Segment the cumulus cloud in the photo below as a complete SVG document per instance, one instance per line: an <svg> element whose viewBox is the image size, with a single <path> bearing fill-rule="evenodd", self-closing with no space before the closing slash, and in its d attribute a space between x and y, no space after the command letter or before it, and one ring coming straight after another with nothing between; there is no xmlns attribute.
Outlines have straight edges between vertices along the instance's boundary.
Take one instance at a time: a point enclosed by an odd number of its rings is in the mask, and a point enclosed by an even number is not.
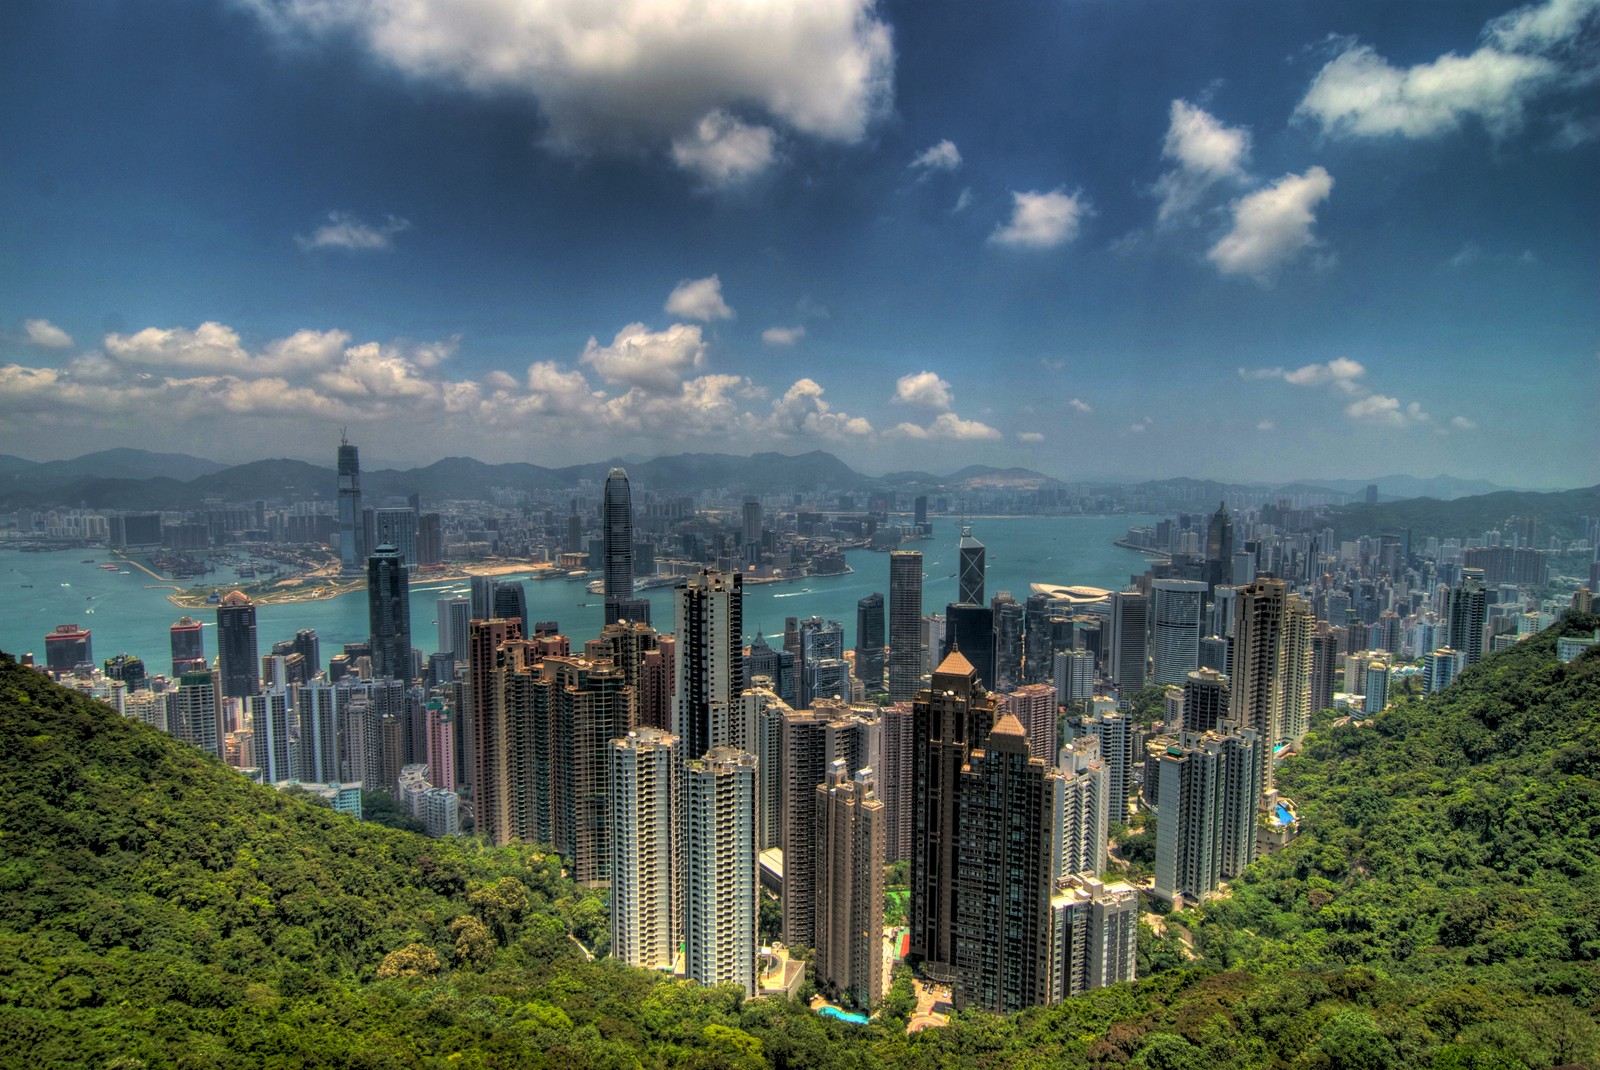
<svg viewBox="0 0 1600 1070"><path fill-rule="evenodd" d="M1469 418L1457 415L1452 417L1449 421L1451 428L1461 431L1471 431L1478 429L1478 424Z"/></svg>
<svg viewBox="0 0 1600 1070"><path fill-rule="evenodd" d="M1166 227L1193 209L1212 186L1223 180L1243 181L1252 141L1247 128L1226 126L1203 109L1180 99L1171 103L1169 127L1163 144L1162 157L1176 165L1162 174L1154 188L1159 198L1158 223Z"/></svg>
<svg viewBox="0 0 1600 1070"><path fill-rule="evenodd" d="M989 239L992 243L1015 248L1042 249L1053 248L1071 241L1077 236L1082 220L1092 209L1080 193L1068 194L1059 189L1048 192L1013 192L1013 213L1010 221L997 227Z"/></svg>
<svg viewBox="0 0 1600 1070"><path fill-rule="evenodd" d="M689 371L703 365L706 347L700 326L675 324L663 331L652 332L641 323L633 323L619 331L610 345L601 346L595 338L590 338L580 359L581 363L592 366L605 382L659 392L674 391Z"/></svg>
<svg viewBox="0 0 1600 1070"><path fill-rule="evenodd" d="M1327 134L1349 137L1429 137L1454 129L1473 118L1498 137L1521 127L1530 104L1545 90L1593 75L1593 59L1579 44L1581 36L1595 27L1600 10L1598 0L1547 0L1503 15L1486 25L1480 46L1464 56L1453 52L1409 67L1396 67L1370 47L1351 40L1319 71L1296 111L1296 117L1316 124Z"/></svg>
<svg viewBox="0 0 1600 1070"><path fill-rule="evenodd" d="M1074 397L1066 403L1067 407L1073 411L1085 415L1092 414L1094 410L1091 405L1078 398Z"/></svg>
<svg viewBox="0 0 1600 1070"><path fill-rule="evenodd" d="M721 189L739 185L767 169L776 159L776 134L770 127L745 123L719 108L707 114L696 125L692 133L672 140L671 156L681 168L695 174L711 189Z"/></svg>
<svg viewBox="0 0 1600 1070"><path fill-rule="evenodd" d="M409 221L390 215L383 223L375 225L365 223L350 213L334 211L328 214L326 222L308 235L296 235L295 240L302 250L308 251L321 248L336 248L352 251L389 250L393 245L393 236L411 228Z"/></svg>
<svg viewBox="0 0 1600 1070"><path fill-rule="evenodd" d="M958 169L963 161L956 144L945 138L924 151L915 158L909 166L914 169L920 169L925 172L938 171L952 171Z"/></svg>
<svg viewBox="0 0 1600 1070"><path fill-rule="evenodd" d="M1302 175L1288 174L1272 185L1243 197L1233 205L1233 227L1209 251L1207 256L1223 274L1244 274L1262 281L1314 242L1312 228L1316 220L1314 211L1331 193L1333 179L1323 167L1314 166Z"/></svg>
<svg viewBox="0 0 1600 1070"><path fill-rule="evenodd" d="M772 327L763 331L761 336L764 343L770 346L792 346L805 337L806 329L802 324L790 327Z"/></svg>
<svg viewBox="0 0 1600 1070"><path fill-rule="evenodd" d="M786 436L811 435L832 439L865 437L873 433L869 420L837 411L824 399L824 388L810 378L802 378L789 387L782 397L773 403L771 414L765 425L773 433Z"/></svg>
<svg viewBox="0 0 1600 1070"><path fill-rule="evenodd" d="M24 321L24 327L29 343L42 348L70 348L73 343L71 336L64 330L45 319L29 319Z"/></svg>
<svg viewBox="0 0 1600 1070"><path fill-rule="evenodd" d="M565 151L582 152L662 148L685 137L686 156L699 174L705 153L695 151L696 129L712 114L755 111L808 136L853 144L891 106L894 54L890 27L875 15L873 0L772 0L760 4L679 0L544 0L518 3L507 0L239 0L271 29L295 38L352 38L377 58L412 77L488 93L523 93L538 101L550 145Z"/></svg>
<svg viewBox="0 0 1600 1070"><path fill-rule="evenodd" d="M118 361L149 365L225 369L242 367L249 359L234 329L213 321L208 321L193 330L182 328L146 328L128 336L115 333L107 335L103 343L106 353Z"/></svg>
<svg viewBox="0 0 1600 1070"><path fill-rule="evenodd" d="M1003 437L1000 431L981 422L961 418L952 412L943 412L925 427L906 422L896 425L889 433L894 436L920 440L966 441L998 440Z"/></svg>
<svg viewBox="0 0 1600 1070"><path fill-rule="evenodd" d="M722 297L720 278L714 274L708 277L694 280L681 280L670 294L663 309L671 315L706 321L732 318L735 314Z"/></svg>
<svg viewBox="0 0 1600 1070"><path fill-rule="evenodd" d="M1393 427L1400 427L1429 422L1430 418L1422 409L1420 403L1403 404L1398 398L1377 394L1371 394L1357 399L1345 407L1345 414L1354 421Z"/></svg>
<svg viewBox="0 0 1600 1070"><path fill-rule="evenodd" d="M895 393L892 399L894 403L916 405L939 410L948 410L954 402L950 384L930 370L901 376L897 381Z"/></svg>
<svg viewBox="0 0 1600 1070"><path fill-rule="evenodd" d="M1348 394L1356 393L1360 388L1358 384L1367 371L1360 362L1347 358L1335 358L1325 363L1310 364L1291 371L1281 373L1284 380L1294 385L1305 386L1329 384Z"/></svg>

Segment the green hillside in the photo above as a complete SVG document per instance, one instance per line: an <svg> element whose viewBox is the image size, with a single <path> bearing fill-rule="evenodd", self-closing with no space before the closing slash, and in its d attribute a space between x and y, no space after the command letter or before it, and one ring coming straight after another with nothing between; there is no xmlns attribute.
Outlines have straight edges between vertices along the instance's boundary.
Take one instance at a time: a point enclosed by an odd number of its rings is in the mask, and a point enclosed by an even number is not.
<svg viewBox="0 0 1600 1070"><path fill-rule="evenodd" d="M603 959L587 963L569 935L604 951L604 903L565 881L556 859L531 848L490 849L359 824L308 802L248 784L213 759L3 660L0 665L0 1041L0 1066L191 1067L800 1067L1496 1068L1600 1065L1600 898L1600 654L1557 666L1551 632L1489 659L1444 695L1395 709L1364 729L1318 724L1307 754L1285 766L1280 784L1298 804L1307 830L1286 852L1255 865L1226 898L1166 919L1166 935L1141 937L1141 981L1015 1016L959 1015L952 1026L904 1037L904 991L866 1028L820 1019L799 1005L677 983ZM1569 619L1557 628L1593 631L1595 618Z"/></svg>

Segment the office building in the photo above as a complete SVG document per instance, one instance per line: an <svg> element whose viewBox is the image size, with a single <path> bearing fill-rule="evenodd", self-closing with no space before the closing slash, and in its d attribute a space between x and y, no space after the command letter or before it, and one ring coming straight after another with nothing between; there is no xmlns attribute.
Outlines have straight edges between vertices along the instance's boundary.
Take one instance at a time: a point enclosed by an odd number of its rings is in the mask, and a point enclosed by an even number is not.
<svg viewBox="0 0 1600 1070"><path fill-rule="evenodd" d="M1207 585L1202 581L1158 578L1153 580L1150 604L1150 623L1152 666L1151 683L1162 685L1182 685L1189 672L1199 666L1199 646L1204 618L1204 603Z"/></svg>
<svg viewBox="0 0 1600 1070"><path fill-rule="evenodd" d="M1234 582L1231 578L1233 551L1233 524L1224 502L1220 502L1217 511L1208 519L1206 533L1205 561L1206 571L1205 579L1209 588L1213 590L1221 584Z"/></svg>
<svg viewBox="0 0 1600 1070"><path fill-rule="evenodd" d="M174 677L189 672L203 671L207 664L205 657L202 624L185 614L169 629L171 654L172 673Z"/></svg>
<svg viewBox="0 0 1600 1070"><path fill-rule="evenodd" d="M410 681L413 677L410 616L409 581L405 559L394 545L385 542L379 545L367 562L367 588L373 668L375 677Z"/></svg>
<svg viewBox="0 0 1600 1070"><path fill-rule="evenodd" d="M471 618L471 599L464 597L450 597L436 600L436 615L438 630L438 651L452 654L458 664L465 664L468 648L469 625Z"/></svg>
<svg viewBox="0 0 1600 1070"><path fill-rule="evenodd" d="M755 845L756 759L751 753L733 747L717 746L684 763L684 808L681 841L683 860L683 935L686 976L706 987L730 982L744 989L747 996L756 995L758 877Z"/></svg>
<svg viewBox="0 0 1600 1070"><path fill-rule="evenodd" d="M930 976L953 978L956 965L954 934L960 828L960 775L973 747L980 744L996 718L996 701L978 683L976 671L961 653L953 652L934 670L929 687L919 692L913 704L915 762L909 922L910 953Z"/></svg>
<svg viewBox="0 0 1600 1070"><path fill-rule="evenodd" d="M532 623L528 617L525 587L521 581L502 580L496 582L492 597L493 605L493 616L500 619L515 619L522 622L525 634L532 634Z"/></svg>
<svg viewBox="0 0 1600 1070"><path fill-rule="evenodd" d="M349 443L342 432L337 454L337 490L339 549L342 571L348 575L359 573L366 558L366 545L363 538L364 528L364 511L361 498L359 456L357 447Z"/></svg>
<svg viewBox="0 0 1600 1070"><path fill-rule="evenodd" d="M605 604L605 622L609 624L627 615L622 603L632 606L634 599L633 517L630 486L625 470L613 467L605 480L602 507L602 537L603 589Z"/></svg>
<svg viewBox="0 0 1600 1070"><path fill-rule="evenodd" d="M993 629L994 673L993 690L1004 692L1013 690L1023 683L1024 607L1014 599L1008 591L1001 591L989 602Z"/></svg>
<svg viewBox="0 0 1600 1070"><path fill-rule="evenodd" d="M54 630L45 636L46 666L51 673L70 673L78 664L93 664L91 632L74 624L57 625Z"/></svg>
<svg viewBox="0 0 1600 1070"><path fill-rule="evenodd" d="M417 568L417 515L412 509L403 507L388 507L372 510L377 543L390 545L399 552L404 567L409 570Z"/></svg>
<svg viewBox="0 0 1600 1070"><path fill-rule="evenodd" d="M872 593L857 602L857 616L855 658L855 675L862 683L868 695L876 694L884 689L885 651L885 605L882 593Z"/></svg>
<svg viewBox="0 0 1600 1070"><path fill-rule="evenodd" d="M1136 591L1129 590L1111 594L1109 675L1121 693L1130 695L1144 686L1147 679L1149 598Z"/></svg>
<svg viewBox="0 0 1600 1070"><path fill-rule="evenodd" d="M919 551L894 550L890 552L888 689L891 702L911 701L918 691L923 674L922 599L923 559Z"/></svg>
<svg viewBox="0 0 1600 1070"><path fill-rule="evenodd" d="M993 690L995 655L993 613L989 606L972 604L949 604L945 609L945 633L940 655L941 662L957 649L966 661L973 666L978 682L986 689Z"/></svg>
<svg viewBox="0 0 1600 1070"><path fill-rule="evenodd" d="M970 526L963 526L958 545L958 602L970 605L983 605L985 601L986 563L986 547L972 535Z"/></svg>
<svg viewBox="0 0 1600 1070"><path fill-rule="evenodd" d="M861 768L852 777L845 759L831 761L826 781L815 788L817 855L815 865L815 968L818 987L836 999L866 1009L874 1008L884 997L886 976L883 936L885 805L876 795L873 770ZM786 882L790 857L785 854Z"/></svg>
<svg viewBox="0 0 1600 1070"><path fill-rule="evenodd" d="M610 781L611 855L611 955L631 966L669 971L673 968L679 939L680 902L674 871L678 758L675 753L676 738L657 729L642 728L609 742L611 765Z"/></svg>
<svg viewBox="0 0 1600 1070"><path fill-rule="evenodd" d="M255 606L242 592L235 590L223 597L217 608L218 665L221 676L221 693L224 698L245 698L259 691L259 658Z"/></svg>

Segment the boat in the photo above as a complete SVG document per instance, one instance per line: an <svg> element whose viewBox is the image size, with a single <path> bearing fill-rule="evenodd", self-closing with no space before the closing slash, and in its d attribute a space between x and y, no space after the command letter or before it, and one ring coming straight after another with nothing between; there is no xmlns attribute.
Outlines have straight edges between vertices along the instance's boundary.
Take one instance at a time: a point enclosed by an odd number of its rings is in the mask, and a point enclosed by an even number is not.
<svg viewBox="0 0 1600 1070"><path fill-rule="evenodd" d="M95 559L84 559L80 562L83 563L91 564L95 563Z"/></svg>

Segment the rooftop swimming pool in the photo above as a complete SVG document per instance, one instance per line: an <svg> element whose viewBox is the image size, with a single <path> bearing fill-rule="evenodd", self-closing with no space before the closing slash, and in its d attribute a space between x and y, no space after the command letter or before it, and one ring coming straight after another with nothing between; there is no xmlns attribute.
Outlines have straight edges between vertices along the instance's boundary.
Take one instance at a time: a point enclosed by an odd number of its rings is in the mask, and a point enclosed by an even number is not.
<svg viewBox="0 0 1600 1070"><path fill-rule="evenodd" d="M1277 822L1281 825L1287 825L1295 822L1295 815L1285 806L1280 803L1276 806L1275 815Z"/></svg>
<svg viewBox="0 0 1600 1070"><path fill-rule="evenodd" d="M819 1014L831 1017L854 1024L866 1024L869 1020L867 1016L857 1013L850 1013L831 1006L824 1006L819 1010Z"/></svg>

